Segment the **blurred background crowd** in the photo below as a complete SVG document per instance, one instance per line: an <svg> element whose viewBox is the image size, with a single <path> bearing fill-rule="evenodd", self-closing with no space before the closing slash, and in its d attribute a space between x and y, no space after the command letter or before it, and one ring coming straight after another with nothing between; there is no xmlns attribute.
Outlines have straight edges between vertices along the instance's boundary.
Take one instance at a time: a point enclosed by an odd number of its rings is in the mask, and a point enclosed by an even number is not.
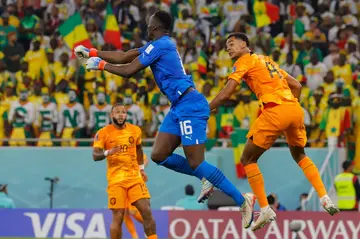
<svg viewBox="0 0 360 239"><path fill-rule="evenodd" d="M360 148L360 77L359 25L360 0L342 0L266 1L274 5L278 12L277 20L266 24L260 24L260 18L254 19L262 12L256 6L262 1L238 0L117 0L109 2L102 0L2 0L0 10L0 137L2 145L29 145L50 146L55 144L50 141L28 142L18 139L31 138L47 139L56 137L69 140L60 144L74 146L79 143L70 140L74 138L91 138L98 129L109 123L110 104L121 101L128 109L128 121L143 128L143 137L150 138L155 136L160 124L170 107L166 97L162 96L154 83L153 76L149 68L129 79L116 76L103 72L87 72L79 61L75 60L64 36L59 31L59 27L71 16L79 13L92 46L104 50L117 50L118 46L111 44L104 37L109 7L116 19L121 37L121 51L146 45L146 30L148 17L159 9L170 12L174 18L172 38L176 42L186 70L192 76L198 90L204 94L209 101L222 89L232 68L232 62L225 49L226 35L234 31L247 33L251 41L251 49L258 54L270 55L282 68L299 80L303 86L301 98L310 147L322 147L328 145L349 147L350 157L355 156L355 148ZM259 113L257 98L245 84L240 85L236 95L211 115L208 124L208 135L210 139L229 138L234 128L248 129Z"/></svg>

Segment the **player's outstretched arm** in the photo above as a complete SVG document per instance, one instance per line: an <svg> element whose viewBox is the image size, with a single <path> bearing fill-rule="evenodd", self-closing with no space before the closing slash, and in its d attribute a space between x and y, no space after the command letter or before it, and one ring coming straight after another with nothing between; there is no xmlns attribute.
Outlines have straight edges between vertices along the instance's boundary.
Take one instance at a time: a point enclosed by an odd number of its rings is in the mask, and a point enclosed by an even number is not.
<svg viewBox="0 0 360 239"><path fill-rule="evenodd" d="M97 52L97 56L106 61L113 64L126 64L131 62L140 55L140 53L138 49L133 49L126 52L120 51L115 52L113 51L99 51Z"/></svg>
<svg viewBox="0 0 360 239"><path fill-rule="evenodd" d="M235 91L239 83L236 81L230 78L225 86L213 100L211 101L210 106L210 110L213 110L222 105L225 101L229 99Z"/></svg>
<svg viewBox="0 0 360 239"><path fill-rule="evenodd" d="M75 54L79 60L80 59L94 57L99 57L106 61L110 63L117 64L124 64L132 62L134 59L140 55L140 49L133 49L126 52L122 51L101 51L94 48L87 48L81 45L78 45L74 50Z"/></svg>
<svg viewBox="0 0 360 239"><path fill-rule="evenodd" d="M129 64L119 65L114 65L107 62L98 57L92 57L87 60L86 65L86 69L89 70L104 70L117 75L124 77L129 78L132 76L137 72L147 67L140 62L139 57L138 57L130 63Z"/></svg>
<svg viewBox="0 0 360 239"><path fill-rule="evenodd" d="M291 91L294 96L295 97L299 100L301 92L301 88L302 88L301 84L296 79L290 75L287 75L286 78L288 85L291 90Z"/></svg>

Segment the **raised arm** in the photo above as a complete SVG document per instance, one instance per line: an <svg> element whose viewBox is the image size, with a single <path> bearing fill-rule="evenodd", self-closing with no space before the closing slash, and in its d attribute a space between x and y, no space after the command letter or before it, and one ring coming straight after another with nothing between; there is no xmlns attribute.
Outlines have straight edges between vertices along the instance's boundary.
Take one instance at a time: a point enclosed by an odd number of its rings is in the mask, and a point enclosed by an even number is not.
<svg viewBox="0 0 360 239"><path fill-rule="evenodd" d="M74 50L75 54L79 60L80 59L94 57L99 57L108 62L114 64L126 64L131 62L142 53L142 48L134 49L125 52L123 51L104 51L98 50L94 48L87 48L81 45L78 45Z"/></svg>
<svg viewBox="0 0 360 239"><path fill-rule="evenodd" d="M133 49L126 52L120 51L97 51L97 55L96 53L95 56L99 57L108 62L114 64L126 64L131 62L140 55L140 53L139 49Z"/></svg>

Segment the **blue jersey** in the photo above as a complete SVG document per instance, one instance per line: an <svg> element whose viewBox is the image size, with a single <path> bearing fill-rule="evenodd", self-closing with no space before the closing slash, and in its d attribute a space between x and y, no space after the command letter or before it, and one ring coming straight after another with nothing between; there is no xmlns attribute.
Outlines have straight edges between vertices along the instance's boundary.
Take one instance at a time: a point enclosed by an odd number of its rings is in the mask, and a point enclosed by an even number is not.
<svg viewBox="0 0 360 239"><path fill-rule="evenodd" d="M172 104L176 103L181 95L190 87L195 87L194 83L189 75L186 74L181 58L174 42L170 38L169 36L164 36L154 41L150 42L143 47L139 49L140 54L139 59L142 65L146 66L150 66L157 84L162 93L167 96L169 100Z"/></svg>

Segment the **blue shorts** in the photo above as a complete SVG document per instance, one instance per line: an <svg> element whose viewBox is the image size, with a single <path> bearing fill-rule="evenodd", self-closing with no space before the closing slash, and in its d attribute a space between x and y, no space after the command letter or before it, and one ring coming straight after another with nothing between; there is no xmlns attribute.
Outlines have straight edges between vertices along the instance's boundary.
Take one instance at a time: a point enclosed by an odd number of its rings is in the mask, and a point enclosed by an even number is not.
<svg viewBox="0 0 360 239"><path fill-rule="evenodd" d="M162 132L176 135L181 137L182 145L186 146L198 144L204 144L206 141L206 136L207 120L209 119L210 111L209 105L205 97L197 91L193 90L185 95L174 105L173 105L168 113L165 117L163 122L160 127L159 132Z"/></svg>

